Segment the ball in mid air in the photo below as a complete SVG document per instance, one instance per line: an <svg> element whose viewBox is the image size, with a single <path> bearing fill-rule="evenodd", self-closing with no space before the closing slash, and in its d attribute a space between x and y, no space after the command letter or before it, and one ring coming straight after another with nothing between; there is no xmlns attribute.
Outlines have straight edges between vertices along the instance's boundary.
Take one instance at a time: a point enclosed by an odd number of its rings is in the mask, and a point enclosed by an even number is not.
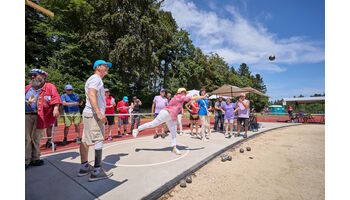
<svg viewBox="0 0 350 200"><path fill-rule="evenodd" d="M274 61L275 60L275 56L274 55L270 55L269 58L270 61Z"/></svg>

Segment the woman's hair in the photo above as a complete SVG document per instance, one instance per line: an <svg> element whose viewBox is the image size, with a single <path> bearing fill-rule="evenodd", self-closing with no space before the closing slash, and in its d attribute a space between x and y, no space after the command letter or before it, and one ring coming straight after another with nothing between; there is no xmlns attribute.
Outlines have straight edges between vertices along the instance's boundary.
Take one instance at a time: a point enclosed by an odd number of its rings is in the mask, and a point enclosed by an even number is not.
<svg viewBox="0 0 350 200"><path fill-rule="evenodd" d="M201 96L203 91L206 92L206 89L204 88L203 87L200 91L200 94Z"/></svg>

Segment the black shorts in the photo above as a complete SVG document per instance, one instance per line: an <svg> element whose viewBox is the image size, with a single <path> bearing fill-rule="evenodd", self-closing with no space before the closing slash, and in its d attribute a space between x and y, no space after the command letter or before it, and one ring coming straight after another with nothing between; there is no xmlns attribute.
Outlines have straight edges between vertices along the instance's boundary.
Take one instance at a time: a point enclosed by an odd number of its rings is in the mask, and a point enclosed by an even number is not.
<svg viewBox="0 0 350 200"><path fill-rule="evenodd" d="M115 123L115 116L106 116L107 120L107 124L110 125L114 125Z"/></svg>
<svg viewBox="0 0 350 200"><path fill-rule="evenodd" d="M241 125L242 123L243 122L244 122L244 126L248 125L249 121L249 118L238 118L237 121L237 123Z"/></svg>
<svg viewBox="0 0 350 200"><path fill-rule="evenodd" d="M190 120L197 121L199 119L199 115L197 114L194 115L190 114Z"/></svg>

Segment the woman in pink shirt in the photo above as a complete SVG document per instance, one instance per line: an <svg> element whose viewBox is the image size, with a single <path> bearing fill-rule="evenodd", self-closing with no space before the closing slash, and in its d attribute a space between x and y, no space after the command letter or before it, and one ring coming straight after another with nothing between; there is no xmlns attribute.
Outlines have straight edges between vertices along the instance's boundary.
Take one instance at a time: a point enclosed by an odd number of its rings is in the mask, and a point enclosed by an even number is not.
<svg viewBox="0 0 350 200"><path fill-rule="evenodd" d="M170 131L171 135L171 146L173 147L172 152L173 152L178 155L182 154L181 153L176 147L176 134L177 116L180 111L183 107L184 100L185 101L198 100L202 98L205 98L205 96L199 96L195 97L187 96L187 92L185 88L179 88L176 95L172 98L168 105L160 111L157 117L152 121L144 124L133 130L133 136L136 138L140 130L141 131L158 126L163 123L166 123Z"/></svg>

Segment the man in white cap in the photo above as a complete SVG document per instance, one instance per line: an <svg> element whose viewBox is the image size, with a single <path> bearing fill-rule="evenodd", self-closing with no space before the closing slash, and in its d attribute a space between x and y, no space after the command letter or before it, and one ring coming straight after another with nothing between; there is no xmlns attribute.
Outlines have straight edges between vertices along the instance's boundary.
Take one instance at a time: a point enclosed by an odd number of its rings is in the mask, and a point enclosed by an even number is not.
<svg viewBox="0 0 350 200"><path fill-rule="evenodd" d="M78 173L78 177L87 175L91 172L90 176L89 181L95 181L108 178L114 174L111 172L107 172L101 167L102 161L102 152L105 133L105 124L107 121L105 114L106 105L105 96L105 91L103 83L102 78L108 74L109 68L113 65L109 62L105 62L104 60L97 60L94 64L93 69L95 70L95 74L89 77L89 78L86 82L85 86L86 104L83 113L83 120L84 126L81 144L80 147L81 165L80 169ZM95 152L95 160L94 167L91 166L88 161L88 156L89 146L94 146Z"/></svg>
<svg viewBox="0 0 350 200"><path fill-rule="evenodd" d="M187 92L185 88L179 88L176 95L174 96L166 107L160 111L156 118L152 121L144 124L139 127L136 129L134 129L132 133L134 137L137 137L139 131L142 131L146 129L153 128L160 125L161 124L166 123L170 131L171 135L171 140L172 152L178 155L182 154L181 153L176 147L176 136L177 116L180 111L183 107L183 105L184 101L199 100L197 99L205 98L205 96L199 96L195 97L187 96Z"/></svg>
<svg viewBox="0 0 350 200"><path fill-rule="evenodd" d="M65 87L65 93L61 95L61 99L62 103L64 118L64 126L65 124L64 131L64 138L62 144L65 145L67 144L67 136L71 125L74 124L75 128L76 136L76 143L80 143L80 129L81 117L79 109L79 105L81 105L81 103L79 95L75 93L73 93L73 89L72 85L68 84Z"/></svg>
<svg viewBox="0 0 350 200"><path fill-rule="evenodd" d="M236 104L235 111L238 107L238 114L237 125L237 129L238 133L235 135L236 137L240 135L240 130L242 122L244 122L245 132L246 133L242 136L245 138L247 138L248 125L249 121L249 111L250 111L249 107L250 103L249 100L245 99L246 96L245 93L241 93L239 98Z"/></svg>

